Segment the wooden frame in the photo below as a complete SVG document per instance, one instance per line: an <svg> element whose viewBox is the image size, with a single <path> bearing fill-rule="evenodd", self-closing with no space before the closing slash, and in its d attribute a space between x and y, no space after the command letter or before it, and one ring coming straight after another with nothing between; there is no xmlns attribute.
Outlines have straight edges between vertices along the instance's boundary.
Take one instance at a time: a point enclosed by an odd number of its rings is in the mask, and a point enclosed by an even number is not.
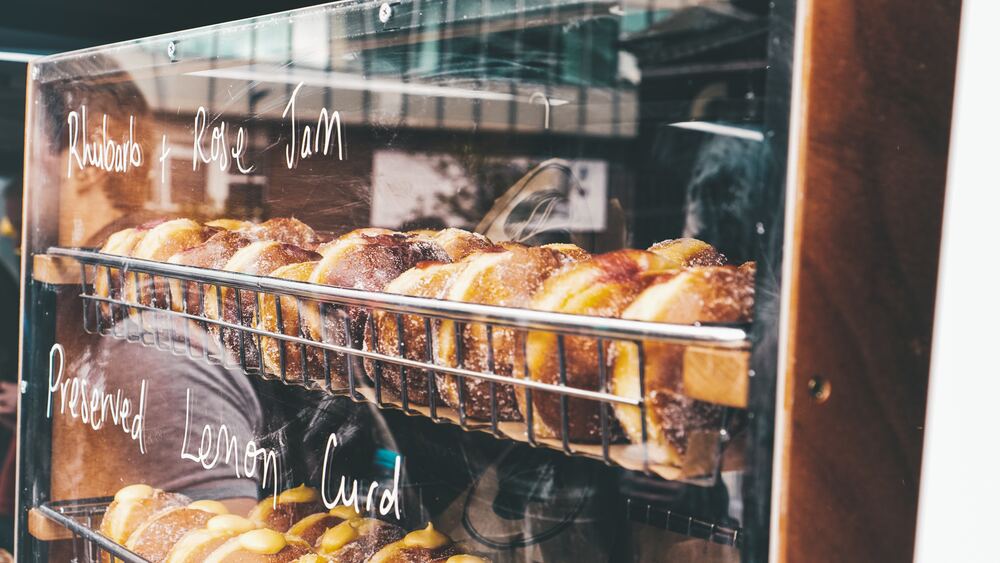
<svg viewBox="0 0 1000 563"><path fill-rule="evenodd" d="M792 210L786 233L785 348L779 370L771 549L772 561L912 561L929 357L960 8L959 0L914 4L898 0L880 2L805 0L798 5L797 107L792 108L790 175L787 201Z"/></svg>

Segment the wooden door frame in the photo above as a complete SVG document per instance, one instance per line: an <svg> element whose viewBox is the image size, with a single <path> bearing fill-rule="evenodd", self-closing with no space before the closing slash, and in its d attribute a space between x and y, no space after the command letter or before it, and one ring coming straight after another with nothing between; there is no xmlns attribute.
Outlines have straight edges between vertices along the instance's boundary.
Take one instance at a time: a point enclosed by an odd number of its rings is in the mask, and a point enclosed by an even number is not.
<svg viewBox="0 0 1000 563"><path fill-rule="evenodd" d="M782 322L783 344L779 358L770 555L771 561L912 561L932 325L961 0L945 0L917 5L903 0L804 0L798 4L795 80L791 121Z"/></svg>

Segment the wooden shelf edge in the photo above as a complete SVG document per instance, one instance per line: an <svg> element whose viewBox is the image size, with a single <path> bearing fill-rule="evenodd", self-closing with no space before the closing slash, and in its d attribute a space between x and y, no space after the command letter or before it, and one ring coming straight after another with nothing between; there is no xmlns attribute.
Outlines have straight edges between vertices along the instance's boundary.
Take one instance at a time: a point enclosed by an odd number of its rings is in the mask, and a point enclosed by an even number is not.
<svg viewBox="0 0 1000 563"><path fill-rule="evenodd" d="M35 281L53 285L77 285L81 283L81 264L72 258L45 254L34 254L32 258L32 276Z"/></svg>
<svg viewBox="0 0 1000 563"><path fill-rule="evenodd" d="M683 376L684 394L693 399L736 408L747 408L748 401L750 352L746 350L730 350L693 346L685 348L683 364Z"/></svg>
<svg viewBox="0 0 1000 563"><path fill-rule="evenodd" d="M28 529L30 534L35 538L41 541L53 541L70 539L73 536L69 530L47 517L38 508L30 508L28 516Z"/></svg>

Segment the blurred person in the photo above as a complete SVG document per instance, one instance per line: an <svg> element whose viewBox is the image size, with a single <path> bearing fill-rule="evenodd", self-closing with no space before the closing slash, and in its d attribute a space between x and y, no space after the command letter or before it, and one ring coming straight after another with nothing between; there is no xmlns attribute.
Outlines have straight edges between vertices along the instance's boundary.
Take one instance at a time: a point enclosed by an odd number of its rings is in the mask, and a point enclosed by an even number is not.
<svg viewBox="0 0 1000 563"><path fill-rule="evenodd" d="M0 178L0 187L4 200L3 215L0 219L0 453L3 457L0 466L0 549L12 551L15 507L16 455L16 427L18 396L17 383L19 329L20 248L22 184L19 164L5 167L6 179ZM4 560L0 551L0 561Z"/></svg>

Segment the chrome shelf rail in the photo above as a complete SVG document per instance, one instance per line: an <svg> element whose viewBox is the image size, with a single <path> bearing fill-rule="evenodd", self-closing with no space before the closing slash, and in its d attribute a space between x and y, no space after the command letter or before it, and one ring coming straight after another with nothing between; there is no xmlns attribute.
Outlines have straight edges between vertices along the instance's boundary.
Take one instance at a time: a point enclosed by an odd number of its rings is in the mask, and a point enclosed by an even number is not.
<svg viewBox="0 0 1000 563"><path fill-rule="evenodd" d="M645 348L652 342L740 350L748 347L746 326L690 326L573 315L395 295L116 256L85 249L51 248L48 253L79 262L84 331L111 336L290 384L341 395L460 426L592 458L674 480L708 485L717 475L728 434L729 410L718 406L709 427L694 428L706 445L690 468L670 466L650 444L646 418ZM515 360L528 373L526 337L529 332L553 335L559 376L546 381L513 375ZM615 341L635 346L638 352L637 395L625 396L611 391L608 349ZM571 384L568 368L567 338L597 347L596 380L585 386ZM599 433L583 441L570 439L571 411L584 402L594 402L599 416ZM642 441L626 444L611 407L636 407L640 414ZM443 321L455 322L454 365L444 365L433 351L437 327ZM547 422L559 431L556 438L536 436L538 399L558 409L558 420ZM482 326L485 336L474 351L486 359L470 367L463 330ZM398 331L391 351L380 345L376 315L387 315ZM407 350L405 328L422 324L423 350ZM276 326L265 327L258 320L263 298L275 305ZM322 328L322 339L306 333L303 310L310 307ZM508 344L505 368L500 369L496 332L503 331L515 344ZM445 405L440 385L452 378L458 404ZM298 329L285 330L292 319L281 319L287 299L293 299ZM278 349L279 360L268 366L263 357L266 345ZM524 408L512 413L509 403L516 388ZM236 306L227 311L223 306L223 287ZM204 304L213 301L220 313L209 317ZM167 284L179 284L184 294L172 297ZM485 397L468 397L476 381ZM94 285L100 276L108 289L99 294ZM131 283L134 289L129 300L123 287ZM394 369L392 378L386 375L387 367Z"/></svg>

